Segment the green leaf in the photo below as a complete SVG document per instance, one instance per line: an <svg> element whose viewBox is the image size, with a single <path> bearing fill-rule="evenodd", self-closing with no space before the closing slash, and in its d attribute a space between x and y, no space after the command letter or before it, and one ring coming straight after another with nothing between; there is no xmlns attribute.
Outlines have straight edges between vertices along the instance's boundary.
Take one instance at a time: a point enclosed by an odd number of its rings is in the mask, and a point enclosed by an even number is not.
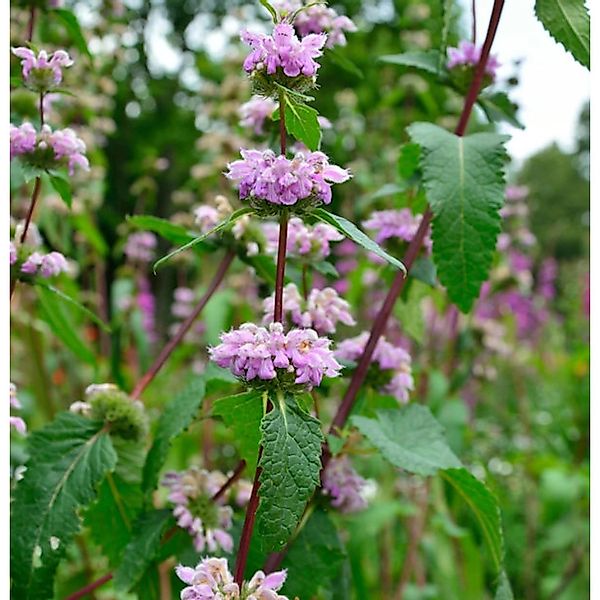
<svg viewBox="0 0 600 600"><path fill-rule="evenodd" d="M272 18L274 23L277 22L278 18L277 13L273 6L267 1L269 0L259 0L260 4L267 9L267 10L270 14Z"/></svg>
<svg viewBox="0 0 600 600"><path fill-rule="evenodd" d="M450 299L464 312L468 312L478 295L482 282L487 279L495 249L497 236L501 228L501 218L499 212L504 200L504 165L507 159L504 143L509 137L485 132L463 137L457 136L429 123L415 123L408 128L409 135L422 147L421 164L423 172L423 181L429 203L434 214L432 229L433 255L440 280L446 288Z"/></svg>
<svg viewBox="0 0 600 600"><path fill-rule="evenodd" d="M316 151L319 147L321 140L322 133L317 119L318 113L315 109L295 100L289 95L285 94L285 104L285 125L287 132L297 140L304 143L311 151Z"/></svg>
<svg viewBox="0 0 600 600"><path fill-rule="evenodd" d="M398 162L398 172L403 179L408 180L412 178L416 173L418 171L420 159L420 145L413 143L406 143L401 146Z"/></svg>
<svg viewBox="0 0 600 600"><path fill-rule="evenodd" d="M242 217L253 213L255 211L250 207L244 207L234 212L226 219L207 232L195 238L158 260L153 266L154 273L162 265L178 254L198 244L213 235L229 228L238 220Z"/></svg>
<svg viewBox="0 0 600 600"><path fill-rule="evenodd" d="M67 206L68 208L72 208L72 194L70 184L67 179L57 175L48 173L48 178L53 188L60 196Z"/></svg>
<svg viewBox="0 0 600 600"><path fill-rule="evenodd" d="M345 557L345 553L335 526L325 512L317 509L310 516L291 546L284 560L283 566L288 569L288 577L286 581L284 590L286 595L291 598L297 597L310 598L315 596L320 588L328 589L338 574Z"/></svg>
<svg viewBox="0 0 600 600"><path fill-rule="evenodd" d="M35 284L38 288L42 288L55 295L63 301L67 303L86 316L100 327L107 332L111 331L110 326L106 324L103 320L82 304L70 296L55 287L40 280L36 280Z"/></svg>
<svg viewBox="0 0 600 600"><path fill-rule="evenodd" d="M91 60L92 57L81 29L78 19L72 11L65 9L55 9L50 12L56 15L61 20L79 51L87 55Z"/></svg>
<svg viewBox="0 0 600 600"><path fill-rule="evenodd" d="M410 52L394 55L386 55L379 57L379 61L385 63L414 68L422 71L436 75L440 75L442 72L439 67L440 61L440 53L436 50L429 50L427 51L418 51Z"/></svg>
<svg viewBox="0 0 600 600"><path fill-rule="evenodd" d="M154 510L144 514L137 520L134 526L134 535L130 542L125 548L122 561L114 576L114 585L117 590L128 591L137 585L147 569L159 552L162 538L167 526L171 519L171 511L167 509Z"/></svg>
<svg viewBox="0 0 600 600"><path fill-rule="evenodd" d="M364 248L382 258L392 265L406 273L406 269L402 262L387 253L374 241L352 223L343 217L327 211L321 208L318 208L310 213L319 220L331 225L348 238Z"/></svg>
<svg viewBox="0 0 600 600"><path fill-rule="evenodd" d="M377 411L376 418L357 416L352 417L352 423L390 463L409 472L424 475L433 475L440 469L444 469L461 466L460 462L447 444L442 427L436 420L427 407L416 404L410 404L399 409L387 409Z"/></svg>
<svg viewBox="0 0 600 600"><path fill-rule="evenodd" d="M153 443L148 453L143 471L143 483L142 487L146 492L156 488L159 473L166 459L169 448L174 438L181 434L190 424L197 414L204 398L206 389L206 384L204 376L197 376L192 378L185 388L168 403L162 412L157 424Z"/></svg>
<svg viewBox="0 0 600 600"><path fill-rule="evenodd" d="M258 276L265 282L274 286L276 281L276 264L271 256L264 255L248 256L245 252L242 256L238 255L241 260L253 268Z"/></svg>
<svg viewBox="0 0 600 600"><path fill-rule="evenodd" d="M73 214L69 215L74 226L83 236L100 256L105 257L108 253L108 246L101 233L88 213Z"/></svg>
<svg viewBox="0 0 600 600"><path fill-rule="evenodd" d="M418 343L422 343L425 332L425 324L422 307L422 300L429 294L429 287L417 280L413 280L407 292L406 298L401 302L396 302L394 309L394 313L401 325L404 332L405 332Z"/></svg>
<svg viewBox="0 0 600 600"><path fill-rule="evenodd" d="M96 489L108 471L114 469L117 457L108 434L103 428L103 422L94 421L72 413L60 413L54 421L41 430L35 432L28 438L29 460L24 479L17 485L12 506L11 529L11 551L12 597L27 600L41 600L54 597L53 584L55 570L67 547L80 528L79 508L89 505L96 496Z"/></svg>
<svg viewBox="0 0 600 600"><path fill-rule="evenodd" d="M484 111L488 119L491 123L504 121L517 128L524 129L524 125L519 121L517 116L518 106L512 102L506 93L502 92L498 92L488 95L480 95L478 102Z"/></svg>
<svg viewBox="0 0 600 600"><path fill-rule="evenodd" d="M313 265L314 269L323 275L328 276L335 278L339 278L339 274L337 270L334 265L327 261L323 260Z"/></svg>
<svg viewBox="0 0 600 600"><path fill-rule="evenodd" d="M154 232L173 244L182 245L194 241L198 236L197 232L192 232L181 226L164 219L150 215L136 215L127 217L127 222L139 229ZM201 250L206 250L211 247L205 243L200 245Z"/></svg>
<svg viewBox="0 0 600 600"><path fill-rule="evenodd" d="M501 571L502 567L504 550L503 545L503 537L500 510L497 501L487 487L464 468L452 468L440 472L442 478L451 485L471 510L482 530L487 545L490 551L497 572Z"/></svg>
<svg viewBox="0 0 600 600"><path fill-rule="evenodd" d="M133 525L142 508L144 497L141 489L142 471L144 460L144 449L139 443L126 440L115 436L112 440L118 459L117 465L114 473L109 473L99 488L97 501L87 510L85 517L85 524L90 530L91 536L95 543L99 545L108 559L111 568L116 568L120 563L124 549L130 541L133 530Z"/></svg>
<svg viewBox="0 0 600 600"><path fill-rule="evenodd" d="M578 62L589 69L590 65L590 18L584 0L536 0L535 7L535 12L538 19L554 39L561 44L569 51Z"/></svg>
<svg viewBox="0 0 600 600"><path fill-rule="evenodd" d="M68 311L65 309L65 305L54 292L45 287L40 286L36 286L37 293L41 309L41 315L52 331L77 357L92 365L96 365L96 359L95 355L92 351L82 340L77 331L77 327Z"/></svg>
<svg viewBox="0 0 600 600"><path fill-rule="evenodd" d="M263 393L255 390L215 400L212 410L212 415L222 417L225 425L233 430L240 456L247 462L247 473L253 473L256 467L261 436L260 431L260 426L264 411Z"/></svg>
<svg viewBox="0 0 600 600"><path fill-rule="evenodd" d="M503 570L498 578L498 582L494 599L497 600L514 600L514 596L511 587L510 583L506 574Z"/></svg>
<svg viewBox="0 0 600 600"><path fill-rule="evenodd" d="M261 425L262 439L262 454L259 464L262 470L260 476L260 502L257 515L257 528L264 545L270 549L280 549L293 533L304 511L306 505L320 481L322 435L319 421L301 410L291 396L284 399L282 393L277 399L273 399L273 409L263 417Z"/></svg>
<svg viewBox="0 0 600 600"><path fill-rule="evenodd" d="M437 273L435 265L431 258L424 256L420 256L415 261L410 271L410 276L432 287L435 287L437 283Z"/></svg>
<svg viewBox="0 0 600 600"><path fill-rule="evenodd" d="M345 71L355 76L359 79L364 79L364 74L362 70L344 54L340 51L339 47L334 49L328 49L326 56L331 59L332 62L341 68Z"/></svg>

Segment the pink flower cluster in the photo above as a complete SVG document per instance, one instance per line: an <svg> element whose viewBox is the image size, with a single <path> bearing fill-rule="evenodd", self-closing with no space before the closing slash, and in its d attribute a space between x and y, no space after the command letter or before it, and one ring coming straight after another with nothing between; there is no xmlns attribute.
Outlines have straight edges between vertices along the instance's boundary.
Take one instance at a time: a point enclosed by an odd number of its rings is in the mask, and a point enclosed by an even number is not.
<svg viewBox="0 0 600 600"><path fill-rule="evenodd" d="M54 251L47 254L43 254L36 251L29 255L25 261L21 266L21 272L31 275L40 275L45 278L53 277L69 270L69 265L64 255L59 252Z"/></svg>
<svg viewBox="0 0 600 600"><path fill-rule="evenodd" d="M10 416L9 419L10 427L14 428L17 432L23 435L26 433L27 429L26 425L23 419L19 417L15 416ZM10 381L10 407L18 410L22 408L20 402L17 397L17 390L15 385Z"/></svg>
<svg viewBox="0 0 600 600"><path fill-rule="evenodd" d="M157 238L152 232L136 232L129 235L123 251L129 260L141 263L148 263L152 261L155 255L155 251L157 244Z"/></svg>
<svg viewBox="0 0 600 600"><path fill-rule="evenodd" d="M293 27L286 23L279 23L274 26L273 35L258 34L242 31L241 40L252 48L251 52L246 58L243 64L244 70L249 73L258 70L266 70L266 74L273 75L280 68L287 77L296 77L300 75L311 77L315 75L320 65L314 59L322 56L322 49L326 42L326 35L309 34L301 40L297 37Z"/></svg>
<svg viewBox="0 0 600 600"><path fill-rule="evenodd" d="M339 296L333 288L317 289L312 289L305 302L294 283L290 283L283 289L283 307L284 313L289 313L292 323L300 327L313 329L320 334L328 334L335 333L338 323L343 323L350 326L355 325L355 321L350 312L350 304ZM264 313L263 324L268 324L272 322L274 309L274 294L263 301L263 309Z"/></svg>
<svg viewBox="0 0 600 600"><path fill-rule="evenodd" d="M198 552L203 552L207 547L209 551L214 552L220 548L229 553L233 550L233 538L227 531L232 528L233 509L229 506L223 505L221 500L214 501L213 497L225 482L227 478L223 473L216 471L210 472L196 467L192 467L182 472L166 472L161 484L169 488L168 500L176 505L172 513L177 520L177 525L186 530L193 538L194 546Z"/></svg>
<svg viewBox="0 0 600 600"><path fill-rule="evenodd" d="M286 335L280 322L271 324L268 329L251 323L245 323L238 329L221 334L221 344L215 347L209 348L210 357L218 366L230 369L235 376L247 382L253 381L257 378L262 381L271 381L288 375L292 377L295 384L306 386L308 389L320 385L323 377L338 377L341 367L330 348L330 340L320 336L312 329L292 329Z"/></svg>
<svg viewBox="0 0 600 600"><path fill-rule="evenodd" d="M456 49L451 47L447 49L448 56L448 60L445 66L449 69L466 66L471 67L475 67L480 60L482 48L477 46L470 41L462 40ZM497 70L500 65L496 57L492 55L490 55L484 72L495 80Z"/></svg>
<svg viewBox="0 0 600 600"><path fill-rule="evenodd" d="M239 107L238 113L240 117L240 126L252 129L256 135L261 135L263 132L264 123L266 119L271 117L277 107L277 103L272 99L259 96L255 96Z"/></svg>
<svg viewBox="0 0 600 600"><path fill-rule="evenodd" d="M322 493L332 498L331 504L343 513L351 513L363 510L367 507L367 500L365 496L365 490L368 483L355 471L347 455L331 458L322 476Z"/></svg>
<svg viewBox="0 0 600 600"><path fill-rule="evenodd" d="M299 217L292 217L288 223L288 231L286 253L288 257L310 262L320 262L330 255L330 242L337 242L343 240L344 236L331 226L324 223L318 223L313 226L306 225ZM266 240L266 252L275 255L278 248L279 224L271 222L265 222L262 227Z"/></svg>
<svg viewBox="0 0 600 600"><path fill-rule="evenodd" d="M412 211L408 208L397 210L390 210L376 211L371 214L368 220L363 222L363 226L368 229L375 231L375 239L380 245L389 239L396 238L406 242L410 242L416 234L422 219L422 215L413 215ZM429 232L423 240L423 247L429 252L431 251L432 243Z"/></svg>
<svg viewBox="0 0 600 600"><path fill-rule="evenodd" d="M411 357L406 350L387 341L385 337L381 337L376 346L371 362L381 371L389 373L389 381L380 388L380 392L392 395L401 403L406 403L409 398L409 392L414 389L414 381L412 376ZM339 360L357 361L362 354L369 338L369 332L363 332L357 337L345 340L338 345L335 355Z"/></svg>
<svg viewBox="0 0 600 600"><path fill-rule="evenodd" d="M345 32L353 32L357 30L353 21L346 16L337 14L335 10L323 5L307 6L309 0L279 0L273 4L281 18L289 20L290 15L298 11L293 22L296 32L301 38L310 34L327 34L326 48L331 48L337 45L346 45Z"/></svg>
<svg viewBox="0 0 600 600"><path fill-rule="evenodd" d="M179 565L175 568L177 576L189 586L183 589L180 596L181 600L289 600L286 596L278 594L286 579L287 574L285 570L274 572L267 575L262 571L257 571L249 581L243 583L241 591L229 570L227 560L223 558L204 557L195 568Z"/></svg>
<svg viewBox="0 0 600 600"><path fill-rule="evenodd" d="M74 175L75 165L85 170L89 170L89 161L85 155L86 149L85 143L79 138L73 130L69 128L53 131L48 125L44 125L39 135L31 124L26 122L19 126L10 125L10 157L21 156L28 158L37 166L43 168L54 168L62 166L61 163L66 163L70 175Z"/></svg>
<svg viewBox="0 0 600 600"><path fill-rule="evenodd" d="M45 91L60 84L63 78L62 69L73 65L73 61L65 50L58 50L53 53L49 54L44 50L40 50L36 56L35 52L28 48L24 47L12 48L12 53L21 59L22 69L22 76L26 83L38 90Z"/></svg>
<svg viewBox="0 0 600 600"><path fill-rule="evenodd" d="M291 206L304 199L315 197L327 204L331 203L331 184L341 183L350 179L350 173L341 167L329 164L328 156L321 152L298 153L291 160L282 155L277 156L270 150L241 150L242 159L230 163L226 175L229 179L238 182L240 198L244 199L251 197L279 205Z"/></svg>

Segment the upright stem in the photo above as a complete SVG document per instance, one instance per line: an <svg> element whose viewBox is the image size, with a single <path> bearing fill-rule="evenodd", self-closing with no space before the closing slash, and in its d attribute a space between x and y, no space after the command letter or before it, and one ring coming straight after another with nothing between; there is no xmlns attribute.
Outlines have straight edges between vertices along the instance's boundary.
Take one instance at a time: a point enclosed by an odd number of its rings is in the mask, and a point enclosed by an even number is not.
<svg viewBox="0 0 600 600"><path fill-rule="evenodd" d="M472 16L472 41L474 45L476 44L477 34L477 28L476 5L476 0L472 0L471 10Z"/></svg>
<svg viewBox="0 0 600 600"><path fill-rule="evenodd" d="M134 399L138 399L142 393L154 378L175 349L189 330L198 316L202 311L221 283L235 256L234 251L228 251L221 262L207 290L194 310L181 325L176 333L165 346L149 369L141 378L130 395Z"/></svg>
<svg viewBox="0 0 600 600"><path fill-rule="evenodd" d="M27 31L27 36L26 41L31 42L33 38L34 27L36 14L36 10L35 6L31 6Z"/></svg>
<svg viewBox="0 0 600 600"><path fill-rule="evenodd" d="M38 200L41 189L41 177L36 177L30 203L26 217L24 227L19 241L22 245L25 241L32 218L35 207Z"/></svg>
<svg viewBox="0 0 600 600"><path fill-rule="evenodd" d="M45 96L44 91L40 92L39 103L39 113L41 126L44 126L45 122L44 107L43 108L44 94Z"/></svg>
<svg viewBox="0 0 600 600"><path fill-rule="evenodd" d="M247 507L236 561L234 577L235 582L241 587L243 582L245 569L257 511L259 502L259 495L261 468L257 466L254 478L250 499ZM274 310L274 322L283 323L283 296L287 243L288 221L288 210L282 209L280 216L279 235L276 274ZM284 157L286 153L285 103L285 95L282 91L279 96L280 132L280 152ZM262 455L262 447L259 445L258 463ZM266 410L270 409L268 404Z"/></svg>

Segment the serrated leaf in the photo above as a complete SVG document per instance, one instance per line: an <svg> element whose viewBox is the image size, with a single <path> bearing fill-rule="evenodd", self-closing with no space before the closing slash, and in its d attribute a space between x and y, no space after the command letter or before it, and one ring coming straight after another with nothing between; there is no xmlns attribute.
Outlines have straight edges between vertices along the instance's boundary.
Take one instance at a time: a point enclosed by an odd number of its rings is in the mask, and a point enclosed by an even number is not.
<svg viewBox="0 0 600 600"><path fill-rule="evenodd" d="M320 145L322 134L318 121L318 113L315 109L295 100L290 96L285 93L285 125L287 132L297 140L303 143L312 151L316 151Z"/></svg>
<svg viewBox="0 0 600 600"><path fill-rule="evenodd" d="M590 65L590 18L584 0L536 0L535 11L537 17L549 34L567 50L581 64L589 69Z"/></svg>
<svg viewBox="0 0 600 600"><path fill-rule="evenodd" d="M36 287L42 288L55 295L63 301L67 303L86 316L100 327L107 332L111 331L110 327L99 317L86 307L70 296L55 287L40 280L36 280L35 283Z"/></svg>
<svg viewBox="0 0 600 600"><path fill-rule="evenodd" d="M315 596L319 588L328 589L338 574L345 557L345 553L335 526L325 512L317 509L311 515L290 547L283 563L284 567L288 569L288 577L284 587L285 594L291 598L296 597L311 598Z"/></svg>
<svg viewBox="0 0 600 600"><path fill-rule="evenodd" d="M48 178L53 188L60 196L67 206L68 208L72 208L72 194L70 184L68 180L58 175L48 174Z"/></svg>
<svg viewBox="0 0 600 600"><path fill-rule="evenodd" d="M393 55L386 55L379 57L379 62L413 68L422 71L436 75L440 75L442 71L439 69L440 61L440 53L436 50L428 50L426 51L416 51Z"/></svg>
<svg viewBox="0 0 600 600"><path fill-rule="evenodd" d="M478 102L484 111L490 122L500 122L504 121L520 129L524 129L524 125L517 118L518 106L512 102L506 93L502 92L497 92L489 95L480 95Z"/></svg>
<svg viewBox="0 0 600 600"><path fill-rule="evenodd" d="M141 489L142 471L144 460L144 449L138 442L134 442L115 437L112 441L118 457L118 461L114 473L109 473L99 488L97 501L87 510L85 517L85 524L90 530L91 536L95 543L101 547L105 556L109 559L110 567L115 568L120 562L124 549L131 539L134 523L142 508L144 497Z"/></svg>
<svg viewBox="0 0 600 600"><path fill-rule="evenodd" d="M154 263L153 267L154 273L162 265L178 254L198 244L213 235L229 228L238 220L242 217L253 213L255 211L250 207L243 207L234 212L226 219L207 232L186 243L180 247L166 255Z"/></svg>
<svg viewBox="0 0 600 600"><path fill-rule="evenodd" d="M375 418L356 416L352 417L352 424L357 427L362 434L366 436L370 443L381 452L382 456L392 464L409 472L424 475L434 475L438 470L461 466L460 462L447 444L442 427L433 416L427 407L416 404L410 404L399 409L378 410Z"/></svg>
<svg viewBox="0 0 600 600"><path fill-rule="evenodd" d="M320 481L322 434L319 421L299 408L293 398L282 398L273 399L273 409L263 417L261 425L262 438L261 443L263 451L259 464L261 468L259 493L260 502L257 514L257 528L264 545L270 549L280 549L293 533L302 515L306 505Z"/></svg>
<svg viewBox="0 0 600 600"><path fill-rule="evenodd" d="M327 211L321 208L318 208L310 213L319 220L331 225L348 238L364 248L382 258L392 265L406 273L406 269L402 262L392 256L382 249L375 241L370 238L355 225L343 217Z"/></svg>
<svg viewBox="0 0 600 600"><path fill-rule="evenodd" d="M213 404L212 415L222 417L225 425L233 430L240 456L246 461L248 473L253 473L256 467L261 436L260 429L261 421L263 417L264 407L263 393L255 390L215 400Z"/></svg>
<svg viewBox="0 0 600 600"><path fill-rule="evenodd" d="M40 286L36 286L36 289L41 309L41 315L52 331L77 357L90 364L96 365L96 359L95 355L92 351L82 340L77 331L77 327L67 310L63 302L59 301L57 295L45 287Z"/></svg>
<svg viewBox="0 0 600 600"><path fill-rule="evenodd" d="M137 585L147 569L159 552L161 543L162 537L171 519L171 511L167 509L154 510L144 514L137 520L134 526L134 535L124 551L122 561L114 576L114 585L117 590L128 591Z"/></svg>
<svg viewBox="0 0 600 600"><path fill-rule="evenodd" d="M164 219L150 215L136 215L127 217L127 222L139 229L154 232L173 244L181 245L189 243L197 239L198 234L190 231L181 226ZM205 242L199 244L201 251L212 249L210 245Z"/></svg>
<svg viewBox="0 0 600 600"><path fill-rule="evenodd" d="M441 477L452 485L452 486L469 507L481 528L484 538L489 549L497 572L501 572L504 552L501 518L499 506L495 498L485 485L464 468L452 468L440 472Z"/></svg>
<svg viewBox="0 0 600 600"><path fill-rule="evenodd" d="M154 489L157 485L159 473L166 459L169 448L174 438L183 432L191 423L199 410L205 395L206 385L204 376L196 376L188 383L186 387L169 402L162 412L157 424L153 443L147 455L143 471L143 483L142 487L146 492Z"/></svg>
<svg viewBox="0 0 600 600"><path fill-rule="evenodd" d="M88 505L96 496L96 489L108 471L115 468L117 457L108 434L103 428L103 423L70 413L60 413L54 421L41 430L32 433L28 440L30 458L24 478L17 486L12 505L11 530L11 573L13 582L12 597L27 600L41 600L54 597L53 590L54 574L59 561L73 537L80 529L79 509Z"/></svg>
<svg viewBox="0 0 600 600"><path fill-rule="evenodd" d="M434 214L432 229L433 255L439 278L446 288L450 299L464 312L468 312L477 297L482 283L487 279L501 226L500 209L503 205L505 184L504 165L507 159L504 143L508 140L508 136L486 133L479 133L461 138L431 123L416 123L407 128L411 138L422 146L421 165L423 173L423 182L429 203Z"/></svg>
<svg viewBox="0 0 600 600"><path fill-rule="evenodd" d="M83 34L78 20L76 16L72 11L65 9L53 9L51 13L56 15L61 20L79 51L87 55L91 60L92 57Z"/></svg>

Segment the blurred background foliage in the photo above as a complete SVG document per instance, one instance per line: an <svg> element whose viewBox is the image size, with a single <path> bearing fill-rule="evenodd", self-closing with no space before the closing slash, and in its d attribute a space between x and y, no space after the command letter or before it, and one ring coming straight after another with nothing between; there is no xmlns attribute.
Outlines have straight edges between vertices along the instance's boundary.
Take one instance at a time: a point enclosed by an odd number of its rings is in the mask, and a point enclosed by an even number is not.
<svg viewBox="0 0 600 600"><path fill-rule="evenodd" d="M78 275L61 283L62 289L95 307L114 330L110 337L75 313L66 313L82 344L93 349L94 358L83 365L49 331L29 292L21 294L12 316L12 380L18 383L28 425L35 429L80 397L90 381L114 380L129 390L159 349L173 321L170 309L174 287L186 285L202 291L216 266L214 256L187 254L149 280L156 299L156 341L149 340L140 327L140 314L122 309L135 286L135 276L123 255L130 214L152 214L191 226L191 208L223 193L234 203L234 193L221 173L242 147L255 143L238 124L237 109L251 94L240 66L245 52L238 40L240 27L266 26L265 13L257 3L232 0L85 0L64 2L78 15L93 58L75 48L76 64L66 79L75 96L59 96L50 117L57 124L79 126L88 145L92 174L75 179L75 202L71 212L47 189L37 219L46 244L78 262ZM529 188L530 227L537 240L535 261L552 256L558 261L558 291L549 320L536 340L514 341L518 363L499 357L490 359L497 375L477 382L475 403L464 399L461 366L476 349L468 319L458 345L425 355L423 338L412 360L426 385L417 390L446 428L454 449L474 471L486 477L501 502L505 530L507 571L517 599L578 600L587 597L589 574L589 358L586 295L589 291L589 103L582 111L575 149L568 152L554 144L509 169L510 179ZM335 163L349 167L355 177L334 196L334 209L359 223L374 209L407 207L422 211L422 199L404 176L399 158L409 123L427 120L452 129L462 108L462 97L429 77L377 61L379 56L452 44L469 32L469 16L456 3L433 0L348 0L331 3L353 18L359 28L346 45L324 55L315 107L335 125L324 133L324 147ZM416 516L429 505L428 519L421 532L417 568L404 589L403 599L482 600L492 574L476 527L462 527L470 519L443 489L433 486L424 497L422 486L365 457L358 471L379 482L379 500L366 512L342 521L353 595L341 589L323 598L392 599ZM146 404L155 415L223 328L256 315L256 305L244 302L245 291L255 285L239 265L205 311L203 340L182 346L146 395ZM65 594L102 572L102 559L81 545L70 550L73 561L60 570L60 591ZM175 444L169 466L183 469L202 448L201 434L208 425L201 421ZM47 14L39 16L36 44L73 48L73 35ZM34 117L36 108L28 93L16 90L11 95L12 123ZM211 460L225 468L236 465L227 432L217 432ZM11 180L14 215L24 215L28 188L14 171ZM21 45L28 14L15 3L11 11L11 43ZM364 302L364 285L356 276L347 294L357 303ZM472 131L497 128L478 112L470 126ZM25 458L19 439L12 444L12 465L22 464ZM496 86L507 93L519 82L518 64L512 77ZM97 591L97 598L114 598L110 588ZM19 77L17 60L11 63L11 75ZM158 255L171 248L163 239ZM439 290L436 303L446 306ZM370 264L364 256L359 271Z"/></svg>

